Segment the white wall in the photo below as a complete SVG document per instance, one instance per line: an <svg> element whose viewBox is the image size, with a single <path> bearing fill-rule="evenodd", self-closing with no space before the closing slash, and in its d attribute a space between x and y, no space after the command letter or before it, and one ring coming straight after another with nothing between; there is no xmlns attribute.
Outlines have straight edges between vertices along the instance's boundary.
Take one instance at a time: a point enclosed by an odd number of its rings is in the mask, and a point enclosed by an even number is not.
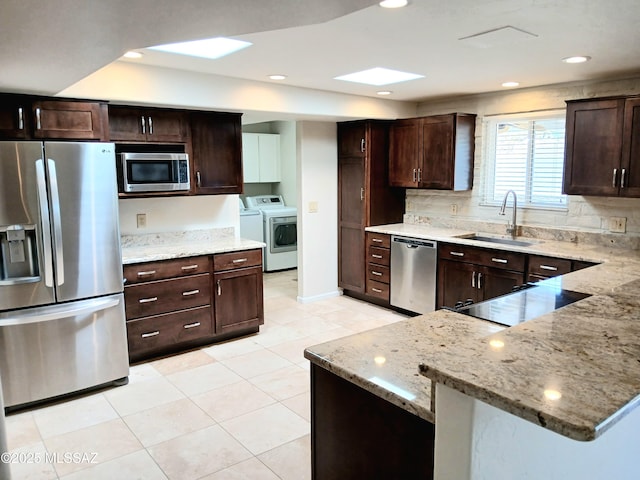
<svg viewBox="0 0 640 480"><path fill-rule="evenodd" d="M441 192L430 190L407 189L407 214L436 218L451 218L451 205L457 205L457 219L462 222L466 219L482 220L499 223L506 223L505 217L497 217L498 208L480 205L483 186L484 165L483 158L483 135L482 120L485 115L506 114L566 108L565 100L616 95L640 94L640 77L618 81L576 83L460 97L423 103L418 106L418 116L456 112L477 113L474 176L474 186L471 192ZM640 235L640 199L569 196L567 211L531 210L518 208L518 224L550 226L607 233L611 216L627 217L627 232Z"/></svg>
<svg viewBox="0 0 640 480"><path fill-rule="evenodd" d="M237 236L239 229L239 218L238 195L204 195L206 196L141 198L119 199L120 223L121 234L128 234L132 235L174 231L179 231L234 227ZM145 213L147 217L147 228L137 228L136 217L140 213Z"/></svg>
<svg viewBox="0 0 640 480"><path fill-rule="evenodd" d="M298 187L297 182L298 178L297 171L297 155L296 122L284 121L274 122L274 133L280 133L281 173L281 182L274 185L274 193L283 195L286 205L291 206L298 206Z"/></svg>
<svg viewBox="0 0 640 480"><path fill-rule="evenodd" d="M304 303L339 295L337 284L337 131L336 124L332 122L312 122L304 121L297 124L297 134L298 210L298 300ZM317 202L317 213L309 213L310 202Z"/></svg>
<svg viewBox="0 0 640 480"><path fill-rule="evenodd" d="M555 433L442 385L438 384L436 388L436 415L435 480L539 480L637 480L640 476L640 409L635 409L595 440L590 442L576 441Z"/></svg>

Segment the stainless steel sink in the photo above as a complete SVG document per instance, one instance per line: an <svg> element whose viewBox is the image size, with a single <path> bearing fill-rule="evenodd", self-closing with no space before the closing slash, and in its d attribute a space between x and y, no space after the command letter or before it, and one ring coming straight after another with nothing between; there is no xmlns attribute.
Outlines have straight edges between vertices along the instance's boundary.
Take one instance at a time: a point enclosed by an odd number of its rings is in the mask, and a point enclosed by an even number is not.
<svg viewBox="0 0 640 480"><path fill-rule="evenodd" d="M539 243L538 241L528 241L516 240L507 238L495 237L480 235L470 235L472 236L467 236L459 237L465 239L486 242L502 244L518 246L530 246Z"/></svg>

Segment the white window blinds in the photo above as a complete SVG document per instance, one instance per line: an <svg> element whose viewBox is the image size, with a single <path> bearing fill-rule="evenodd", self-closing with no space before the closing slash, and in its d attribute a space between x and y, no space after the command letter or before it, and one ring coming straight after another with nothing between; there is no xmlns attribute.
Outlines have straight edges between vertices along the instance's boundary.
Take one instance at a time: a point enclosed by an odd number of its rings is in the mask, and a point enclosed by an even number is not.
<svg viewBox="0 0 640 480"><path fill-rule="evenodd" d="M542 115L497 117L489 119L486 123L486 147L485 157L487 162L484 204L500 204L506 192L511 189L517 193L519 204L530 207L547 208L566 208L566 196L562 194L562 184L564 157L565 127L565 113L561 111Z"/></svg>

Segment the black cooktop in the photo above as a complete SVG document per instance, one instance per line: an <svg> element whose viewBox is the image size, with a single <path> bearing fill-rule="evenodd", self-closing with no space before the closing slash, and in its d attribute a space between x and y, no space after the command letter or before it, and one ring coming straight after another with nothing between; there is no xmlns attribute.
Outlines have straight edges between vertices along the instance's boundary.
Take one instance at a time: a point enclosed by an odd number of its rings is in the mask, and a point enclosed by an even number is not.
<svg viewBox="0 0 640 480"><path fill-rule="evenodd" d="M586 298L591 295L560 288L558 284L542 282L526 284L520 287L518 291L457 309L457 312L507 326L512 326L540 316L577 301Z"/></svg>

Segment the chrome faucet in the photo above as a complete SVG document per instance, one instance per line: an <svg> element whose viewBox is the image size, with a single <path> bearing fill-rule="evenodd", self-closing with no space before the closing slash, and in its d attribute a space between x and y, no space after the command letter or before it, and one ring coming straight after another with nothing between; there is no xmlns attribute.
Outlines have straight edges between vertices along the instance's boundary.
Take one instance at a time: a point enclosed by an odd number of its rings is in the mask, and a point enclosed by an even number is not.
<svg viewBox="0 0 640 480"><path fill-rule="evenodd" d="M512 237L517 237L517 226L516 222L517 208L517 198L516 194L514 190L508 190L505 195L498 215L505 215L505 211L507 199L510 193L513 194L513 211L511 223L507 223L506 233L512 235Z"/></svg>

